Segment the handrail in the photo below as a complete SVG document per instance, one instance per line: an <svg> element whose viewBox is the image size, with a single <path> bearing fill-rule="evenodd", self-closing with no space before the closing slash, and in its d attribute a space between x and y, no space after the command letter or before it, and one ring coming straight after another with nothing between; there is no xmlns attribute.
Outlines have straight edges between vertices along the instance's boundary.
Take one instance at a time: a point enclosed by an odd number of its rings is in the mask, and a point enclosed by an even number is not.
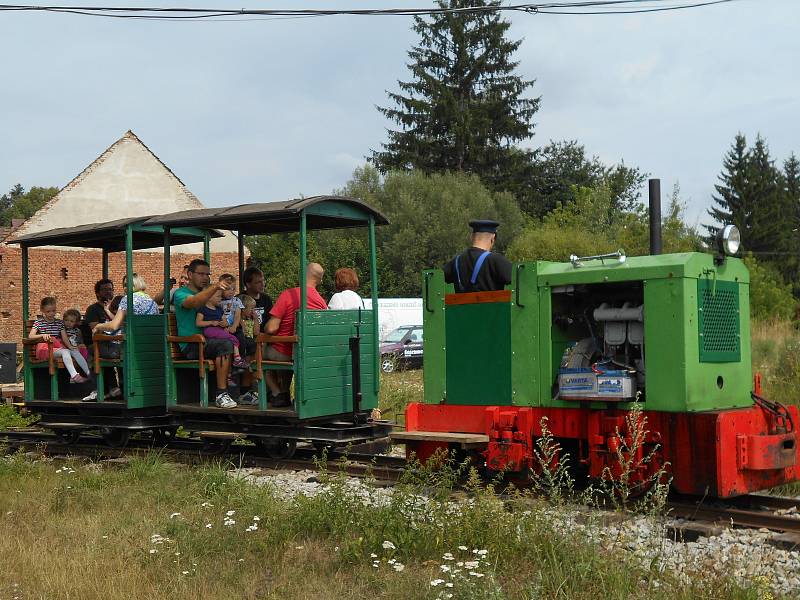
<svg viewBox="0 0 800 600"><path fill-rule="evenodd" d="M257 335L255 341L258 343L298 343L299 339L297 335L289 336L279 336L267 334L262 332Z"/></svg>
<svg viewBox="0 0 800 600"><path fill-rule="evenodd" d="M427 312L433 313L436 311L430 308L429 293L429 281L432 274L431 272L424 272L424 307Z"/></svg>
<svg viewBox="0 0 800 600"><path fill-rule="evenodd" d="M521 308L525 306L524 304L520 303L520 271L525 267L525 263L519 263L516 267L515 276L516 274L515 295L515 302L517 306Z"/></svg>

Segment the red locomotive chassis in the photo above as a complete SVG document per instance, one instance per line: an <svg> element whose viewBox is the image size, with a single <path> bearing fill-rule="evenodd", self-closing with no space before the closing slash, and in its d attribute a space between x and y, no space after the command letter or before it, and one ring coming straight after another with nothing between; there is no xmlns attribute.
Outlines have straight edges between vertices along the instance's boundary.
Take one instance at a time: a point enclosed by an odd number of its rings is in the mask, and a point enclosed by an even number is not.
<svg viewBox="0 0 800 600"><path fill-rule="evenodd" d="M652 456L652 460L634 460L637 470L633 480L645 481L662 466L673 476L672 488L681 493L727 498L773 487L798 479L798 441L794 425L799 422L797 406L788 407L789 419L782 419L757 405L746 408L693 413L641 412L646 436L636 450L639 459ZM546 416L547 426L557 440L570 448L570 462L584 464L593 479L616 474L620 468L619 446L631 445L626 419L628 412L614 409L602 410L583 408L539 408L504 406L438 405L415 403L406 408L406 431L431 432L426 438L407 442L407 449L423 461L439 448L448 448L446 437L438 441L434 432L484 434L489 440L475 450L485 459L487 468L498 471L525 472L537 466L533 450L536 439L542 437L541 422Z"/></svg>

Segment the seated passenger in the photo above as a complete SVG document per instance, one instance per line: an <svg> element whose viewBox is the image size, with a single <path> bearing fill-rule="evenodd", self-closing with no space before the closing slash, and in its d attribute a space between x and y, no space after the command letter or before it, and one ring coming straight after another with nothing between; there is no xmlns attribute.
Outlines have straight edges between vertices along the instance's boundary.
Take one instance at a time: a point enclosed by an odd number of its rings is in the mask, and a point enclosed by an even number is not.
<svg viewBox="0 0 800 600"><path fill-rule="evenodd" d="M87 363L89 355L87 347L84 342L80 326L81 318L81 313L75 308L64 311L62 318L64 322L64 328L61 335L61 340L65 348L68 348L73 358L85 372L91 373Z"/></svg>
<svg viewBox="0 0 800 600"><path fill-rule="evenodd" d="M97 301L87 307L82 325L82 330L84 341L89 347L93 346L92 333L97 324L111 320L112 316L109 311L109 306L114 296L114 284L112 280L108 279L99 279L94 286L94 290Z"/></svg>
<svg viewBox="0 0 800 600"><path fill-rule="evenodd" d="M240 348L245 356L250 356L255 354L256 346L255 338L260 330L260 322L256 310L256 302L252 297L246 294L242 294L238 297L242 305L240 323L239 329L235 333L240 340Z"/></svg>
<svg viewBox="0 0 800 600"><path fill-rule="evenodd" d="M158 304L148 295L145 292L147 285L144 279L134 272L132 279L133 285L133 314L140 315L155 315L159 314ZM97 324L94 328L94 332L107 332L121 330L124 323L126 314L128 309L128 300L127 293L128 287L127 276L123 278L123 288L127 294L121 296L117 310L112 320L102 323Z"/></svg>
<svg viewBox="0 0 800 600"><path fill-rule="evenodd" d="M55 318L57 308L55 297L44 297L40 304L41 316L35 320L28 336L30 340L40 340L35 349L36 358L40 360L47 360L49 356L49 348L47 342L52 340L53 354L56 359L60 358L70 375L70 383L85 383L88 379L78 373L74 365L73 357L68 348L64 348L61 341L65 323L60 319ZM85 370L88 376L88 364Z"/></svg>
<svg viewBox="0 0 800 600"><path fill-rule="evenodd" d="M343 310L365 308L363 300L356 291L359 286L359 280L355 270L348 268L341 268L336 271L334 276L336 293L331 298L328 308L332 310Z"/></svg>
<svg viewBox="0 0 800 600"><path fill-rule="evenodd" d="M295 336L295 312L300 309L301 291L299 287L283 290L269 313L270 317L264 329L267 334L281 336ZM290 390L292 371L282 371L278 372L267 370L266 377L266 382L271 393L270 403L274 408L291 405ZM317 263L309 263L306 270L306 279L307 295L306 308L314 310L327 310L327 305L316 289L321 282L324 274L322 266ZM291 362L293 354L293 343L277 342L268 346L266 352L266 359L272 361Z"/></svg>
<svg viewBox="0 0 800 600"><path fill-rule="evenodd" d="M256 313L259 319L261 330L263 332L271 310L273 306L273 301L271 297L264 292L265 285L265 281L263 273L258 267L251 266L244 270L243 276L245 287L245 292L255 300L256 304Z"/></svg>
<svg viewBox="0 0 800 600"><path fill-rule="evenodd" d="M239 340L230 330L228 319L225 317L222 305L223 290L217 289L205 305L198 309L196 317L196 326L201 329L204 336L208 339L220 339L230 341L233 345L233 356L234 354L233 366L239 368L247 368L248 364L241 356L239 349L240 344Z"/></svg>
<svg viewBox="0 0 800 600"><path fill-rule="evenodd" d="M228 287L223 281L210 285L210 268L207 261L195 258L190 264L187 272L188 278L186 285L177 289L173 295L178 335L184 337L201 333L196 323L198 310L203 307L217 290L224 290ZM213 360L215 364L216 385L215 406L222 408L235 408L237 404L228 393L227 385L234 345L229 340L211 338L206 342L204 358ZM189 343L181 343L181 351L188 360L199 360L199 344Z"/></svg>

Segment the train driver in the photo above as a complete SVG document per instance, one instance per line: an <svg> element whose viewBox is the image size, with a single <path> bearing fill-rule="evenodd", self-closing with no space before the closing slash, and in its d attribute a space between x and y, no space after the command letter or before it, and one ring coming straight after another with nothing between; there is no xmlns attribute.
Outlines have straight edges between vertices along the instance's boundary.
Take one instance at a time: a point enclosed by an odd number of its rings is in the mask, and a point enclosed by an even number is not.
<svg viewBox="0 0 800 600"><path fill-rule="evenodd" d="M454 284L456 292L461 293L470 292L503 290L504 286L511 283L512 271L512 263L501 254L491 252L497 237L496 231L499 223L493 220L473 220L468 223L473 230L471 238L471 247L466 250L447 263L443 268L444 272L445 282Z"/></svg>

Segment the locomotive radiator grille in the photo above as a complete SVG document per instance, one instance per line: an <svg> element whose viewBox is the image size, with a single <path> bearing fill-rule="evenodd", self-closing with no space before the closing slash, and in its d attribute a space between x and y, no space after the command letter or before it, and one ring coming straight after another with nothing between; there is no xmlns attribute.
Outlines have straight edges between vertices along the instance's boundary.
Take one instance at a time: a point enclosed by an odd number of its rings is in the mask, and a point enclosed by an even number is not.
<svg viewBox="0 0 800 600"><path fill-rule="evenodd" d="M698 308L699 354L700 362L738 362L741 358L739 301L739 287L737 282L715 281L703 278L698 280Z"/></svg>

